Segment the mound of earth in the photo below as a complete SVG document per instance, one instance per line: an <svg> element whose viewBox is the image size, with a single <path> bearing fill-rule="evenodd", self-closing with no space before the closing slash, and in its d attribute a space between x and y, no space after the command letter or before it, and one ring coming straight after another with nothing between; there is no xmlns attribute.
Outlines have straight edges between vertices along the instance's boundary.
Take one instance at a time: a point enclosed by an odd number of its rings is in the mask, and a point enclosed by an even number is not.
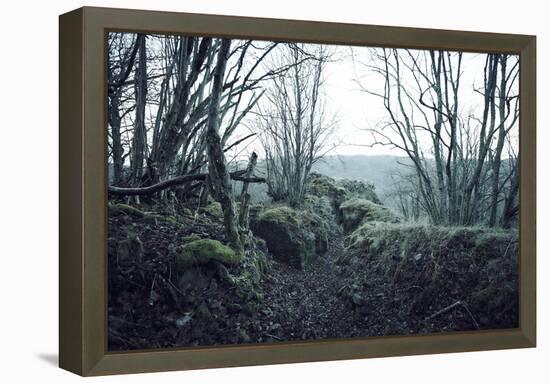
<svg viewBox="0 0 550 383"><path fill-rule="evenodd" d="M395 223L399 222L400 218L385 206L377 204L369 200L360 198L351 198L340 205L340 219L345 232L350 232L354 230L364 223L374 221L390 222Z"/></svg>
<svg viewBox="0 0 550 383"><path fill-rule="evenodd" d="M518 269L519 244L517 231L488 229L479 227L446 227L376 222L362 225L347 238L347 247L338 260L340 277L343 283L340 294L373 331L380 334L396 334L485 329L513 328L518 326Z"/></svg>
<svg viewBox="0 0 550 383"><path fill-rule="evenodd" d="M222 220L218 215L217 206L210 206L194 214L187 209L174 216L155 210L146 211L129 205L114 205L110 207L108 233L108 331L109 350L141 349L251 342L246 327L254 328L258 326L252 318L261 299L260 286L269 265L263 240L252 237L243 255L237 254L224 244Z"/></svg>

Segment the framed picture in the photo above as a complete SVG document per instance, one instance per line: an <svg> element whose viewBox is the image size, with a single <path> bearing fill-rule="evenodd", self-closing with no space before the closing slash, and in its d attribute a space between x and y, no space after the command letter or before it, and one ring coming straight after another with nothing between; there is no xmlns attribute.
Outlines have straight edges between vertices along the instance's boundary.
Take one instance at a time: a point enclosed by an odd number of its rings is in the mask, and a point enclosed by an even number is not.
<svg viewBox="0 0 550 383"><path fill-rule="evenodd" d="M79 375L95 375L530 347L535 347L535 262L536 186L535 36L530 36L84 7L60 16L60 366Z"/></svg>

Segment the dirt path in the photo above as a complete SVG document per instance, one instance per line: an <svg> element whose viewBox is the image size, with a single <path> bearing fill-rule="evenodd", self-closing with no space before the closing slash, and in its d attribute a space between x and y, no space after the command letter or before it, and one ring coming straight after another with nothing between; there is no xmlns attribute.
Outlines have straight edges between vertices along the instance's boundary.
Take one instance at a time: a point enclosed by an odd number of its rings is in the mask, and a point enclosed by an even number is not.
<svg viewBox="0 0 550 383"><path fill-rule="evenodd" d="M343 249L343 235L331 239L328 251L323 255L317 258L313 264L305 270L299 270L278 262L273 262L272 268L264 286L264 300L258 314L262 319L265 327L262 331L266 339L283 340L318 339L349 336L355 332L354 319L349 307L345 307L342 299L336 295L342 285L336 272L334 262Z"/></svg>

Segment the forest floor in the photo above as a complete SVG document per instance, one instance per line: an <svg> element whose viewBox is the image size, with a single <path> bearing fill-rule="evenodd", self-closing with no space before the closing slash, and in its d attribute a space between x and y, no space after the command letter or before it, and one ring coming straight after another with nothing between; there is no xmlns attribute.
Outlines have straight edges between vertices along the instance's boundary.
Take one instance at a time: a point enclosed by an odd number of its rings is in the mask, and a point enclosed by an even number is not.
<svg viewBox="0 0 550 383"><path fill-rule="evenodd" d="M265 321L274 323L275 334L267 334L278 340L293 340L335 338L348 336L356 330L357 324L353 316L338 293L342 286L342 280L338 278L338 274L336 270L336 259L342 253L344 246L344 237L340 235L331 239L327 252L319 256L306 268L302 270L274 261L270 273L263 285L264 299L259 314L264 317Z"/></svg>
<svg viewBox="0 0 550 383"><path fill-rule="evenodd" d="M244 263L226 267L214 261L178 270L175 260L187 245L198 237L223 240L223 228L218 212L207 210L199 215L186 213L174 218L159 208L143 211L123 205L109 208L109 350L122 350L310 340L504 328L517 327L517 260L518 249L517 233L496 231L479 228L444 228L431 226L382 223L364 226L346 237L341 230L333 230L327 240L328 247L300 269L272 255L256 237Z"/></svg>

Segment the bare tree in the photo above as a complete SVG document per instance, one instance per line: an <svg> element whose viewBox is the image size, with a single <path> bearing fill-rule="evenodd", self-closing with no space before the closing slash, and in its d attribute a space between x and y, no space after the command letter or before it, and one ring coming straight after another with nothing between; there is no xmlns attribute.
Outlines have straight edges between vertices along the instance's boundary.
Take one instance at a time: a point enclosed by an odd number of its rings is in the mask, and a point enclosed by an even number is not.
<svg viewBox="0 0 550 383"><path fill-rule="evenodd" d="M108 84L108 112L109 136L111 140L111 154L113 165L113 184L118 185L123 179L124 151L121 134L121 130L122 120L127 113L131 111L131 108L127 108L125 112L122 107L124 95L125 86L133 68L138 49L138 37L130 39L122 33L110 33L108 39L108 47L109 51L107 68Z"/></svg>
<svg viewBox="0 0 550 383"><path fill-rule="evenodd" d="M311 51L307 52L304 45L285 45L278 53L276 65L291 68L272 80L266 92L265 100L259 108L257 123L265 155L269 194L275 200L285 200L292 206L297 206L302 203L305 193L306 181L313 165L329 150L328 140L334 128L336 118L327 115L322 92L324 70L329 59L327 49L320 46Z"/></svg>
<svg viewBox="0 0 550 383"><path fill-rule="evenodd" d="M135 94L135 118L131 154L131 171L130 178L133 184L138 185L141 183L141 178L143 174L143 168L146 151L146 141L147 137L145 116L146 108L147 84L147 62L146 39L145 35L139 34L137 38L137 43L138 57L137 66L134 78Z"/></svg>
<svg viewBox="0 0 550 383"><path fill-rule="evenodd" d="M417 176L415 183L425 212L433 223L451 225L480 223L485 221L491 225L497 225L496 213L501 200L499 196L503 184L501 179L502 163L501 159L504 142L510 131L516 124L518 113L518 105L512 101L518 98L514 92L517 74L517 66L507 69L508 55L487 54L485 64L483 86L475 91L482 99L481 109L471 105L467 115L462 114L468 101L461 101L463 72L462 52L416 51L390 49L372 49L372 61L366 65L368 69L381 77L384 84L381 92L362 84L362 90L381 99L390 119L373 132L376 145L386 145L403 151L413 163Z"/></svg>
<svg viewBox="0 0 550 383"><path fill-rule="evenodd" d="M137 35L125 33L110 34L109 57L110 61L109 72L110 105L109 110L110 157L114 165L116 185L148 186L182 175L203 172L207 167L206 142L206 128L217 53L221 47L220 39L178 36ZM260 84L289 68L271 68L260 74L261 63L278 44L237 40L228 54L227 69L222 80L222 93L220 97L220 137L223 146L232 146L231 138L239 125L261 97ZM130 158L130 177L122 177L126 155ZM180 191L184 194L196 185L188 185Z"/></svg>

